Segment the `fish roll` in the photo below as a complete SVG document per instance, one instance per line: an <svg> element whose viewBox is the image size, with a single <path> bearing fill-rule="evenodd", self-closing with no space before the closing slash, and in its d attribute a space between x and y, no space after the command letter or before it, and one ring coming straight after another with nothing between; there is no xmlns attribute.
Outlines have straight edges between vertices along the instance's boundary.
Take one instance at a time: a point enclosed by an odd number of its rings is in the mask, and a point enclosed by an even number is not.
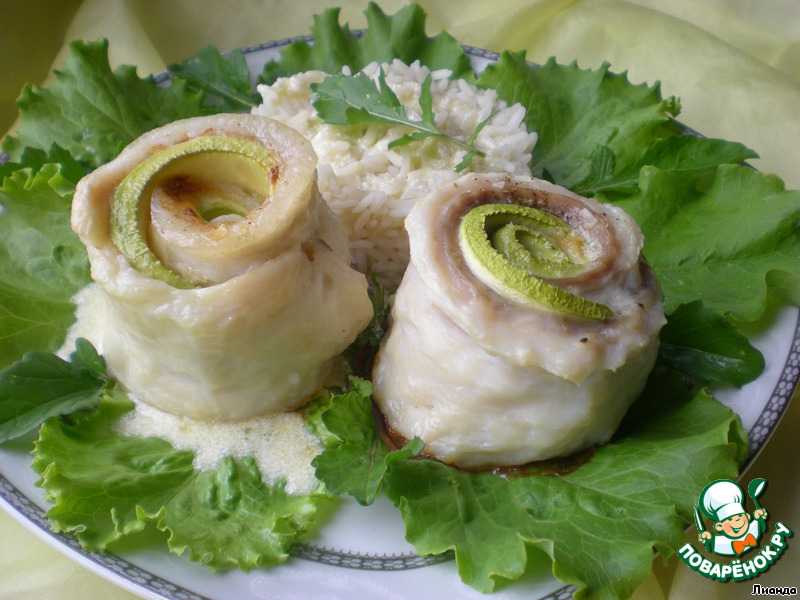
<svg viewBox="0 0 800 600"><path fill-rule="evenodd" d="M418 201L406 220L412 259L393 301L390 327L375 362L373 373L374 398L391 434L401 439L422 438L429 455L456 466L479 469L519 465L573 454L609 440L632 402L642 390L656 358L659 331L665 322L659 288L653 272L641 255L643 236L633 219L616 207L583 198L561 187L528 177L470 174Z"/></svg>
<svg viewBox="0 0 800 600"><path fill-rule="evenodd" d="M117 158L80 180L73 200L72 225L88 251L95 291L78 309L77 331L96 345L116 380L135 398L167 412L197 419L230 421L295 409L320 389L335 359L367 324L373 314L365 276L351 268L346 232L316 190L316 157L309 142L291 128L264 117L248 115L219 115L178 121L145 134L123 150Z"/></svg>

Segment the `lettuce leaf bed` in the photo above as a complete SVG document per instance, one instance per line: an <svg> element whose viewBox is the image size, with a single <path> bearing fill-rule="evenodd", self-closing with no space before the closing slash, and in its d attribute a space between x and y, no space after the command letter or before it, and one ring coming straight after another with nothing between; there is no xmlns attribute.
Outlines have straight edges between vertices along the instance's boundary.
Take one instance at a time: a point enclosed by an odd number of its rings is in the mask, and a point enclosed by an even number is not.
<svg viewBox="0 0 800 600"><path fill-rule="evenodd" d="M762 318L770 304L800 304L800 192L785 190L782 181L741 164L756 154L740 144L690 135L673 120L681 109L676 98L662 98L658 86L634 85L605 66L595 72L553 62L531 66L522 53L507 52L480 74L473 73L464 50L448 33L427 37L423 10L412 4L389 17L371 3L363 35L339 24L337 9L315 16L313 45L301 40L282 49L280 59L264 66L259 82L313 68L335 73L348 64L354 72L373 60L419 60L434 68L444 68L527 108L527 126L540 134L531 165L532 174L624 208L637 220L646 237L645 254L661 281L668 315L658 362L647 387L612 440L577 468L564 473L467 473L421 457L418 439L396 452L385 446L373 421L369 381L354 377L345 391L327 393L309 407L307 421L326 447L314 463L322 485L313 495L293 496L263 483L252 459L225 459L216 471L199 473L192 468L192 454L155 439L121 437L112 432L112 421L133 406L106 375L101 359L83 342L68 361L53 356L74 318L71 297L90 281L86 252L69 227L70 202L76 182L144 132L176 119L220 112L249 110L257 101L241 51L224 56L210 46L171 68L169 85L158 87L152 77L139 78L133 67L109 68L106 41L75 43L50 88L26 87L19 98L20 127L2 146L11 159L0 166L0 338L0 442L41 424L33 465L52 505L47 514L55 530L74 532L88 550L114 549L119 542L161 531L170 550L216 569L251 569L286 561L294 545L320 524L320 508L344 494L366 505L384 493L402 513L408 539L422 555L454 551L461 579L482 592L521 576L532 561L549 561L558 580L577 586L576 598L626 598L650 570L655 551L667 558L678 545L699 490L711 479L736 477L746 453L746 436L735 414L715 401L704 387L711 383L740 386L760 375L764 360L736 325ZM376 321L346 356L363 363L379 341L387 311L378 300Z"/></svg>

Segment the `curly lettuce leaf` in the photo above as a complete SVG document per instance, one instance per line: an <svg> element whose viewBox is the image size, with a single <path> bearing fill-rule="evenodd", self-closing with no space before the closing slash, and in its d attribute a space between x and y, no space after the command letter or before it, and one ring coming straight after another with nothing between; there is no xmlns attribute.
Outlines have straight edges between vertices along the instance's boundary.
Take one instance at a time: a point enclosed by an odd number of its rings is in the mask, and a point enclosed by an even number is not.
<svg viewBox="0 0 800 600"><path fill-rule="evenodd" d="M529 130L537 132L539 137L533 152L531 171L534 176L547 178L574 191L584 190L590 183L594 185L617 172L624 172L633 167L653 144L667 135L677 133L678 129L671 118L680 111L679 101L673 97L662 99L658 85L632 85L625 74L613 74L606 63L598 70L580 70L575 63L568 66L558 65L553 58L541 66L535 66L525 61L525 53L506 51L476 79L479 86L497 89L500 97L510 104L519 102L526 110L526 123Z"/></svg>
<svg viewBox="0 0 800 600"><path fill-rule="evenodd" d="M667 171L652 167L642 168L638 191L629 197L613 201L637 221L645 237L644 253L656 273L664 295L666 313L671 313L684 303L702 299L705 306L738 321L755 321L763 315L771 298L794 305L800 304L800 191L786 190L780 179L741 165L722 165L713 170L691 176L679 171Z"/></svg>
<svg viewBox="0 0 800 600"><path fill-rule="evenodd" d="M50 420L42 426L35 446L33 468L40 476L37 484L45 490L48 501L53 503L46 514L54 531L73 532L84 547L91 551L103 551L112 543L146 530L147 521L138 517L137 510L157 513L186 481L193 477L192 453L175 451L167 442L153 438L146 439L116 436L111 427L115 419L133 408L133 403L115 389L116 393L107 395L95 411Z"/></svg>
<svg viewBox="0 0 800 600"><path fill-rule="evenodd" d="M29 351L54 352L63 342L66 330L74 320L73 295L91 281L86 251L70 227L70 205L74 184L63 176L60 166L51 164L34 171L20 168L4 179L0 191L0 307L0 336L3 340L0 350L0 368L4 368Z"/></svg>
<svg viewBox="0 0 800 600"><path fill-rule="evenodd" d="M549 554L554 575L563 582L578 586L577 598L626 598L651 569L654 549L667 557L680 543L698 493L710 479L735 477L746 452L746 436L735 414L704 393L692 393L674 371L655 374L643 396L633 408L612 442L597 449L592 458L568 474L531 476L465 472L430 459L412 458L406 450L392 453L379 449L386 468L381 483L387 497L397 505L405 522L407 538L423 556L454 550L461 580L483 592L491 592L500 580L514 580L524 575L531 546ZM330 408L338 416L325 421L342 445L324 450L319 460L351 450L363 435L364 405L351 399L333 400ZM344 469L317 470L326 486L361 489L373 475L363 470L361 486L353 484L357 475ZM357 421L360 425L356 435L351 426Z"/></svg>
<svg viewBox="0 0 800 600"><path fill-rule="evenodd" d="M74 533L84 547L92 551L102 551L125 540L150 533L157 529L167 533L169 549L178 554L188 552L189 558L216 570L235 568L246 570L286 561L289 549L316 523L317 508L329 498L323 491L302 495L287 495L282 485L270 486L263 482L252 458L240 459L225 457L215 471L199 472L193 468L193 452L176 449L161 439L120 436L114 431L113 424L117 418L132 408L132 403L114 387L94 411L49 420L42 426L35 446L33 468L40 476L39 483L52 505L46 514L54 530Z"/></svg>
<svg viewBox="0 0 800 600"><path fill-rule="evenodd" d="M701 385L723 382L739 387L759 376L765 367L764 357L733 324L718 313L703 306L700 300L679 306L670 316L667 323L660 333L659 358Z"/></svg>
<svg viewBox="0 0 800 600"><path fill-rule="evenodd" d="M427 36L425 30L426 14L418 4L408 4L393 15L386 15L374 2L370 2L365 11L367 26L363 36L351 31L348 26L339 24L339 8L331 8L314 17L314 23L311 28L313 44L303 40L295 41L281 51L280 59L266 64L261 75L261 81L270 84L280 77L285 77L308 70L320 70L332 74L337 73L346 65L355 73L371 62L389 62L396 58L408 64L418 60L432 69L450 69L455 77L471 73L471 64L457 40L445 32L432 37Z"/></svg>
<svg viewBox="0 0 800 600"><path fill-rule="evenodd" d="M126 145L147 131L180 118L208 114L203 95L190 90L185 82L175 81L163 88L155 84L153 77L138 78L135 67L124 65L112 70L108 58L108 43L105 39L89 43L80 41L70 43L63 70L56 72L54 80L48 88L25 86L17 102L21 122L14 136L5 137L2 148L14 159L19 158L26 147L46 151L56 144L89 169L95 168L111 160Z"/></svg>
<svg viewBox="0 0 800 600"><path fill-rule="evenodd" d="M554 573L589 597L623 597L649 568L653 548L667 552L698 493L695 483L734 476L746 450L745 436L734 416L704 394L691 395L676 378L667 377L634 407L615 440L571 476L505 480L492 475L464 474L428 459L409 459L414 452L383 454L378 439L367 433L350 442L328 432L329 456L318 461L326 480L367 503L383 491L401 508L409 535L421 553L455 550L463 578L477 589L491 589L498 579L518 578L530 557L519 551L535 547L552 557ZM566 186L626 205L656 233L661 216L677 234L672 252L658 235L652 250L661 274L683 266L682 258L716 243L707 222L694 240L678 221L679 192L688 190L687 209L702 217L698 199L715 190L743 197L730 204L726 234L738 234L752 221L742 249L729 238L687 267L695 273L684 290L679 277L669 282L667 293L673 309L701 298L714 314L760 314L763 298L737 285L703 290L701 270L721 269L728 251L734 273L776 299L797 303L800 285L790 263L796 254L794 195L767 178L740 185L718 165L748 159L753 153L739 144L686 137L672 119L679 109L676 99L661 99L657 86L634 86L605 67L593 73L549 62L540 68L526 64L523 56L507 53L478 80L529 109L529 125L540 132L532 172ZM236 56L228 62L198 53L198 63L161 89L151 78L139 79L132 67L109 69L105 42L75 44L64 68L49 89L25 88L20 99L21 124L17 136L4 142L13 162L0 168L5 181L1 217L0 331L9 362L26 351L56 348L72 318L71 291L89 275L82 249L59 237L68 230L68 197L80 174L111 159L124 144L153 126L234 105L233 97L245 95ZM96 412L53 419L44 424L35 462L54 505L50 516L59 530L75 531L89 547L99 549L153 528L167 531L171 547L215 568L252 567L255 547L270 560L280 560L290 539L310 522L316 496L291 506L261 493L250 463L230 460L200 481L190 468L191 457L155 441L116 437L108 425L127 406L124 399L107 393ZM368 30L361 36L338 24L338 10L327 11L314 20L315 43L295 42L261 73L265 81L311 68L337 73L344 64L358 70L372 60L414 60L470 78L469 60L451 36L426 37L423 11L413 4L388 17L373 4L367 9ZM770 216L739 212L762 201L763 192L778 199L782 214L765 233L756 228ZM242 539L261 531L262 518L277 504L271 526L289 535ZM197 513L224 523L218 535L190 522ZM675 342L694 351L692 327L683 327ZM724 370L692 374L699 382L705 377L729 378ZM349 417L343 413L329 425L339 431ZM368 414L362 408L351 417L362 423ZM35 244L17 244L19 231ZM170 506L162 490L182 502ZM770 256L777 256L781 264L770 269ZM229 494L231 501L204 503ZM673 190L655 191L663 181ZM327 429L317 412L319 431ZM55 160L62 168L43 166Z"/></svg>
<svg viewBox="0 0 800 600"><path fill-rule="evenodd" d="M672 313L682 304L702 300L706 307L734 320L751 321L761 318L771 298L789 304L800 304L798 216L798 192L786 191L778 178L759 173L739 163L757 155L741 144L684 134L673 120L680 107L676 98L662 99L658 85L631 85L624 74L611 74L607 64L595 71L580 70L575 63L566 67L551 60L541 67L526 63L523 53L505 52L478 77L478 85L495 88L507 102L520 102L526 109L526 125L540 134L531 163L532 172L573 190L622 207L637 221L645 236L644 254L655 269L664 292L666 312ZM741 379L735 375L724 382L741 386ZM675 345L688 348L693 342L689 339Z"/></svg>
<svg viewBox="0 0 800 600"><path fill-rule="evenodd" d="M584 193L596 194L609 201L640 192L639 175L643 167L653 165L672 174L689 176L755 156L741 144L684 135L671 118L679 109L675 98L661 99L658 86L630 85L625 75L611 74L606 66L595 72L549 62L541 67L527 63L521 53L506 52L480 75L479 84L494 87L507 102L520 102L528 109L527 124L540 132L533 165L534 172ZM32 165L51 159L61 161L65 178L75 182L82 172L116 154L118 142L165 121L220 109L239 109L253 97L243 60L237 52L224 57L218 51L207 47L174 68L172 85L161 89L151 78L139 80L132 68L109 69L106 42L74 44L64 69L49 90L26 90L20 98L22 134L7 142L12 150L28 146L21 154L15 150L15 160ZM429 39L424 30L425 13L412 4L389 16L372 3L365 12L369 28L361 36L338 24L338 10L327 11L315 19L313 44L302 41L285 48L280 60L269 65L266 70L285 70L287 74L309 68L339 69L345 63L357 68L374 59L387 60L395 56L409 62L418 58L435 68L446 67L471 78L468 59L456 41L444 34ZM57 345L27 344L27 337L42 331L38 326L28 331L24 320L29 314L15 320L14 344L6 347L12 361L28 350L42 350ZM775 270L768 275L770 286L786 302L798 296L796 280ZM670 309L702 297L694 283L673 298L673 286L666 289ZM748 302L749 290L731 285L726 292L734 301ZM32 308L20 298L2 303L12 314ZM56 341L69 320L66 316L49 330ZM39 323L56 311L44 306L32 322ZM85 89L92 90L74 107L69 99ZM688 241L676 250L690 254L695 246ZM723 305L712 306L725 315L735 314ZM75 142L83 135L95 145ZM41 134L50 130L64 132L61 136ZM100 140L112 137L114 148ZM107 105L115 105L109 121ZM217 101L216 108L207 106L209 100ZM131 133L119 133L117 126Z"/></svg>
<svg viewBox="0 0 800 600"><path fill-rule="evenodd" d="M686 134L669 136L661 139L648 148L638 160L623 170L615 170L604 177L598 177L584 181L579 193L586 195L595 195L601 192L610 193L633 193L638 189L639 175L642 168L646 166L654 166L663 170L678 171L686 175L699 173L723 164L734 164L758 157L756 153L743 145L738 143Z"/></svg>
<svg viewBox="0 0 800 600"><path fill-rule="evenodd" d="M0 372L0 444L34 430L51 417L93 408L97 406L109 383L104 362L89 342L79 338L76 343L76 349L68 362L50 353L34 352L26 353L22 359Z"/></svg>
<svg viewBox="0 0 800 600"><path fill-rule="evenodd" d="M48 151L36 148L25 148L17 161L8 160L0 164L0 182L6 178L13 176L15 172L28 168L33 173L39 172L47 164L59 165L59 174L67 183L76 184L87 173L83 165L74 159L71 154L54 143ZM71 194L72 189L63 191Z"/></svg>
<svg viewBox="0 0 800 600"><path fill-rule="evenodd" d="M309 531L315 523L319 504L328 500L324 494L294 495L286 492L283 484L269 486L264 483L253 458L238 459L226 456L215 471L197 472L182 485L157 514L146 515L148 519L155 519L158 528L171 534L168 542L171 551L180 554L188 550L190 560L209 566L213 570L226 570L234 568L245 570L282 563L290 557L289 549Z"/></svg>
<svg viewBox="0 0 800 600"><path fill-rule="evenodd" d="M352 377L349 391L330 399L321 413L317 431L323 428L329 433L324 437L330 450L315 458L312 464L320 481L329 482L327 489L335 495L349 495L362 505L369 505L381 494L385 472L392 462L416 455L422 450L423 444L415 439L404 448L396 452L390 452L375 426L375 416L371 400L372 386L368 381ZM331 433L335 440L331 440Z"/></svg>
<svg viewBox="0 0 800 600"><path fill-rule="evenodd" d="M190 88L207 94L208 98L214 101L215 109L221 112L239 112L248 111L256 105L256 96L252 88L250 73L242 50L235 50L223 56L217 48L209 45L201 49L191 57L168 67L169 72L174 76L186 81Z"/></svg>

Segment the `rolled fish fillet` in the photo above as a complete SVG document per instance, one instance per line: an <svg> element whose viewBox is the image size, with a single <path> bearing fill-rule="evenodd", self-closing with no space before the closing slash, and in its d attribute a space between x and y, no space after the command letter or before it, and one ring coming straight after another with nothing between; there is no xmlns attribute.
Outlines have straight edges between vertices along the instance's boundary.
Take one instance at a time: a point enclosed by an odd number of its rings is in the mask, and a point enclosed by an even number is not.
<svg viewBox="0 0 800 600"><path fill-rule="evenodd" d="M165 411L198 419L236 420L297 408L320 388L334 360L367 324L373 314L365 277L351 268L346 233L318 193L316 183L316 157L310 144L294 130L264 117L245 115L220 115L178 121L144 135L126 147L116 159L80 180L73 200L72 226L88 250L92 276L102 297L89 331L81 331L104 356L111 373L133 397Z"/></svg>
<svg viewBox="0 0 800 600"><path fill-rule="evenodd" d="M374 398L393 436L423 439L428 455L464 468L486 468L517 465L569 455L609 440L632 402L642 390L656 358L658 334L665 321L656 277L641 255L643 236L634 221L620 209L577 196L564 188L531 178L472 174L418 201L406 220L412 259L394 299L390 326L373 368Z"/></svg>

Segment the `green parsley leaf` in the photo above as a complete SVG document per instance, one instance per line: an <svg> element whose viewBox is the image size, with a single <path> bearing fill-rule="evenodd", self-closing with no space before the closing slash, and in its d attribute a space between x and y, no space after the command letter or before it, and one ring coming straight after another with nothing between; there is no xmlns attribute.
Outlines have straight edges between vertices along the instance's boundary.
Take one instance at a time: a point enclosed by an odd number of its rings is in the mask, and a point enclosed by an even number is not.
<svg viewBox="0 0 800 600"><path fill-rule="evenodd" d="M405 109L397 97L386 83L382 69L377 86L375 82L362 72L352 76L342 74L326 77L320 84L312 84L312 102L320 116L326 123L340 126L370 124L383 124L407 126L409 121ZM434 133L428 130L428 134Z"/></svg>
<svg viewBox="0 0 800 600"><path fill-rule="evenodd" d="M455 170L459 171L468 167L474 156L485 156L473 144L476 134L472 135L468 141L462 141L443 133L435 123L432 106L431 79L430 74L423 83L419 102L421 110L421 120L410 119L405 108L386 82L385 75L381 68L377 84L364 73L358 73L351 76L342 74L326 77L320 84L310 84L313 93L312 103L323 121L330 124L343 126L350 125L366 125L373 124L406 127L415 131L410 134L406 134L388 144L390 149L433 137L447 140L468 152ZM480 124L479 129L482 129L491 117Z"/></svg>

